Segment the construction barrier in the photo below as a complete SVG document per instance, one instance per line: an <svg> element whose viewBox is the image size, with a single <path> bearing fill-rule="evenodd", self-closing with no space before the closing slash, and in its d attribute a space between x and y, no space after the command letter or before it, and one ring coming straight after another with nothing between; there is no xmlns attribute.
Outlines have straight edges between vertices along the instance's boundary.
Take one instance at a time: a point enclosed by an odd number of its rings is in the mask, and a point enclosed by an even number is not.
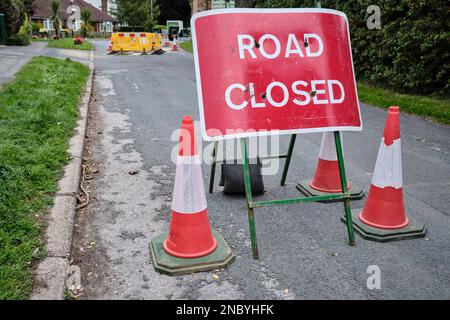
<svg viewBox="0 0 450 320"><path fill-rule="evenodd" d="M290 9L288 14L285 10L271 9L266 10L236 9L231 12L215 10L195 14L191 19L198 96L201 126L204 140L214 141L209 191L213 192L215 165L220 162L217 158L218 142L230 139L240 139L243 164L243 183L247 200L247 209L253 258L259 258L255 217L255 211L263 207L330 201L341 201L346 219L348 245L355 246L355 240L350 203L351 195L348 187L356 190L354 183L347 183L340 131L362 131L362 123L354 75L347 21L343 14L322 9ZM250 156L262 159L286 158L281 182L284 186L297 135L311 132L333 132L325 135L318 169L312 181L308 178L307 185L321 194L307 196L258 200L253 195L253 180L250 172L249 139L271 135L292 134L287 154L272 154L265 157L254 154ZM302 83L307 88L310 83L296 79L310 79L320 75L318 82L329 85L329 92L333 92L334 80L340 88L339 98L345 99L345 111L337 106L343 102L333 98L324 102L327 106L318 109L317 93L314 80L306 91L297 90L296 84ZM282 46L275 50L267 45L267 34L275 43L289 42L298 35L304 35L297 41L295 58L291 55L293 47L288 44L284 53ZM311 35L311 26L317 23L322 26L317 34ZM341 51L329 50L331 43L338 45ZM296 20L295 24L279 23L287 19ZM306 62L304 58L310 56L316 59ZM298 99L299 92L304 93L302 101ZM257 29L259 40L252 37ZM219 68L227 72L210 72ZM300 43L305 43L305 49L303 54ZM275 73L277 81L272 80ZM276 86L278 91L271 92ZM332 75L337 78L328 79Z"/></svg>
<svg viewBox="0 0 450 320"><path fill-rule="evenodd" d="M146 33L124 32L118 32L116 33L112 33L111 40L111 48L113 52L149 52L161 49L161 35L154 33Z"/></svg>

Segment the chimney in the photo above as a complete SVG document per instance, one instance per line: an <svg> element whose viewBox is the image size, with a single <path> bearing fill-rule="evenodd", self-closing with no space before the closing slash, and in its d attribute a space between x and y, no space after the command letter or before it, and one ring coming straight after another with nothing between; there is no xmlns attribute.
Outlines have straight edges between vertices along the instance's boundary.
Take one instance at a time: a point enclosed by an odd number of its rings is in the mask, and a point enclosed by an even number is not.
<svg viewBox="0 0 450 320"><path fill-rule="evenodd" d="M108 0L101 0L101 10L107 14L108 14Z"/></svg>

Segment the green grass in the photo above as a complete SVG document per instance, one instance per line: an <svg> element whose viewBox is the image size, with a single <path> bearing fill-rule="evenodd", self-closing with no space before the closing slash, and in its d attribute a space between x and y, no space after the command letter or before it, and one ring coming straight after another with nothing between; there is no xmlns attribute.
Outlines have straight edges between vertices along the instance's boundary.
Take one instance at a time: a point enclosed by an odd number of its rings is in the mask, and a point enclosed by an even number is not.
<svg viewBox="0 0 450 320"><path fill-rule="evenodd" d="M0 299L27 299L33 287L33 265L39 257L45 253L41 238L43 227L42 221L53 202L53 195L57 188L57 182L62 173L62 167L70 160L67 153L68 141L73 134L78 115L77 106L81 94L85 86L89 71L87 67L77 62L46 57L35 57L20 70L13 81L0 89ZM40 247L38 258L33 252Z"/></svg>
<svg viewBox="0 0 450 320"><path fill-rule="evenodd" d="M61 39L54 40L52 39L48 41L48 46L51 47L69 49L90 50L92 50L92 45L89 41L85 40L84 40L82 44L74 44L74 42L72 38L59 38Z"/></svg>
<svg viewBox="0 0 450 320"><path fill-rule="evenodd" d="M48 42L49 40L50 39L40 38L31 38L30 41L33 42Z"/></svg>
<svg viewBox="0 0 450 320"><path fill-rule="evenodd" d="M188 52L193 52L193 48L192 41L190 40L188 41L182 42L179 44L181 48Z"/></svg>
<svg viewBox="0 0 450 320"><path fill-rule="evenodd" d="M363 83L358 83L358 91L359 99L364 102L373 105L383 108L387 108L390 106L399 106L401 111L404 112L421 116L430 117L444 124L450 124L450 100L443 99L432 97L428 97L415 95L403 94L398 93L384 89L379 88Z"/></svg>

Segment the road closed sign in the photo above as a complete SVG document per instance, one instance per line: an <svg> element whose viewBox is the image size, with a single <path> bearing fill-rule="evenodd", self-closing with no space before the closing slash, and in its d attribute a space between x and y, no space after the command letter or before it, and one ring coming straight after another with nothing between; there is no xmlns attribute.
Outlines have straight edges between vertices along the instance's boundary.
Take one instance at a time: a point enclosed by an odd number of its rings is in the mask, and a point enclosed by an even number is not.
<svg viewBox="0 0 450 320"><path fill-rule="evenodd" d="M203 138L208 141L262 135L327 131L362 130L362 126L353 67L347 17L342 12L324 9L226 9L200 12L194 15L191 21L201 124Z"/></svg>

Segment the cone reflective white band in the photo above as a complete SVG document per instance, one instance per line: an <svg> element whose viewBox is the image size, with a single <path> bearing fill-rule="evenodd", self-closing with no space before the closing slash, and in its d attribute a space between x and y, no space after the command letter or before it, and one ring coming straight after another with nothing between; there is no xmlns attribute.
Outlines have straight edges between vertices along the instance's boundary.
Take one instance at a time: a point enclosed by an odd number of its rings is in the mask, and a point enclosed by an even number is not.
<svg viewBox="0 0 450 320"><path fill-rule="evenodd" d="M321 146L320 147L319 158L323 160L332 161L337 161L337 154L335 142L334 137L334 133L332 132L324 132L322 136ZM343 141L342 138L342 133L340 132L341 137L341 141Z"/></svg>
<svg viewBox="0 0 450 320"><path fill-rule="evenodd" d="M381 188L389 187L393 187L397 189L402 188L402 171L401 148L401 143L400 138L392 141L394 142L391 145L387 146L384 141L384 137L383 136L380 146L378 154L372 179L372 185Z"/></svg>
<svg viewBox="0 0 450 320"><path fill-rule="evenodd" d="M207 208L206 199L201 168L201 164L199 154L192 156L177 156L177 166L176 170L175 183L171 208L178 213L187 214L199 213Z"/></svg>

